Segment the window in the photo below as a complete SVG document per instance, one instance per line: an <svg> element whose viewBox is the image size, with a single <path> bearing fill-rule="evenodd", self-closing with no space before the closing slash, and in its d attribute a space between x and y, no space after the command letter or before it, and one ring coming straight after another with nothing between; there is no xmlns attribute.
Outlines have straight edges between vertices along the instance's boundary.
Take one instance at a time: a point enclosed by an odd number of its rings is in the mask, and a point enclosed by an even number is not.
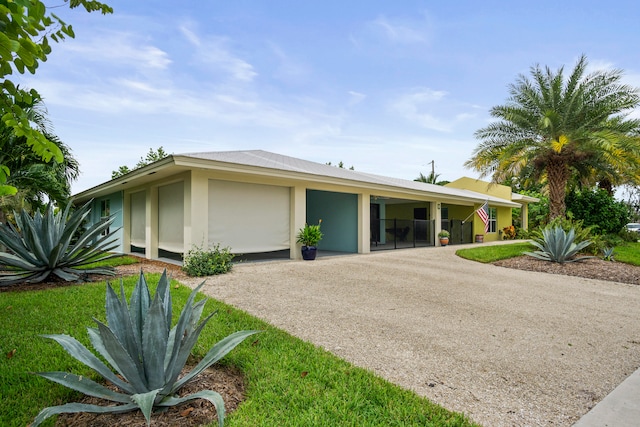
<svg viewBox="0 0 640 427"><path fill-rule="evenodd" d="M448 207L441 207L441 229L449 231L450 230L449 226L448 213Z"/></svg>
<svg viewBox="0 0 640 427"><path fill-rule="evenodd" d="M110 201L111 200L107 199L101 201L101 220L102 220L109 217L110 215ZM108 235L110 231L110 227L107 227L102 233L103 236Z"/></svg>
<svg viewBox="0 0 640 427"><path fill-rule="evenodd" d="M489 208L489 228L488 232L491 233L495 233L497 230L497 208Z"/></svg>

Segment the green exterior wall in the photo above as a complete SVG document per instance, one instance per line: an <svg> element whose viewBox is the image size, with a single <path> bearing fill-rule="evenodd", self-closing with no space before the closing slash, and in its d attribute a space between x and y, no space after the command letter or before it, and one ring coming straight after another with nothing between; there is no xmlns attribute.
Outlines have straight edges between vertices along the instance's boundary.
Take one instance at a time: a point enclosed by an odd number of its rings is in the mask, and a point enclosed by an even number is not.
<svg viewBox="0 0 640 427"><path fill-rule="evenodd" d="M307 224L316 224L322 219L321 230L323 234L323 238L318 245L319 250L327 250L354 253L358 251L358 198L356 194L340 193L315 190L307 190L306 205L307 213L306 218Z"/></svg>
<svg viewBox="0 0 640 427"><path fill-rule="evenodd" d="M102 202L108 200L110 207L110 214L114 216L114 220L110 227L110 231L115 235L118 247L113 250L113 252L124 253L123 242L123 227L124 223L123 218L123 192L116 192L93 200L91 212L89 216L89 223L88 225L97 223L101 218L101 208Z"/></svg>

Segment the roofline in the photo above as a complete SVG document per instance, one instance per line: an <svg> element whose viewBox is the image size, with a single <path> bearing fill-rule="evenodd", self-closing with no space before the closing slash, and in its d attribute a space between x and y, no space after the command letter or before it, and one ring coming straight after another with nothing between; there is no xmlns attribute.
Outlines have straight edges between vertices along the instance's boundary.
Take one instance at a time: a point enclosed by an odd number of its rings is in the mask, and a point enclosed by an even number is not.
<svg viewBox="0 0 640 427"><path fill-rule="evenodd" d="M131 181L135 180L142 176L155 174L162 170L171 166L174 162L173 155L170 155L162 159L152 163L136 169L121 176L85 190L72 196L73 200L83 201L95 197L93 193L108 194L122 190L121 186L125 185Z"/></svg>
<svg viewBox="0 0 640 427"><path fill-rule="evenodd" d="M166 172L180 173L195 168L228 172L236 174L248 174L254 176L265 176L334 185L349 186L368 190L372 192L403 193L397 197L429 197L445 203L449 202L453 203L478 204L487 201L494 206L515 207L521 207L520 203L487 195L469 190L426 184L424 189L414 189L391 183L375 183L369 182L365 179L367 175L383 178L396 179L360 172L354 172L353 178L345 178L295 171L194 157L180 154L172 154L160 160L132 171L124 175L83 191L73 196L73 200L80 202L93 198L139 186L156 178L142 179L145 177ZM429 191L429 186L446 191Z"/></svg>

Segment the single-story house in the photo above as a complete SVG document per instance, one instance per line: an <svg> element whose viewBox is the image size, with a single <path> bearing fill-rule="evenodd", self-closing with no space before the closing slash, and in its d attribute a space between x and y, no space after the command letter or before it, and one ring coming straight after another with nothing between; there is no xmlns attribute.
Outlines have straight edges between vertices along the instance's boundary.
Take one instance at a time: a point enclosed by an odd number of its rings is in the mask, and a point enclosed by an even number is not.
<svg viewBox="0 0 640 427"><path fill-rule="evenodd" d="M120 252L141 254L152 259L167 257L178 259L194 247L205 248L218 244L237 254L282 254L293 259L300 258L300 245L296 244L296 234L306 223L315 224L321 219L324 237L318 246L321 252L367 253L379 249L439 245L435 237L442 228L454 230L453 224L462 224L467 233L452 234L452 243L471 242L475 234L484 234L484 226L474 212L487 201L496 224L485 237L486 241L499 239L498 229L511 223L511 209L524 207L535 199L519 197L503 186L487 187L488 183L465 178L443 186L388 177L340 168L259 150L237 151L175 154L75 195L74 203L84 203L93 198L92 221L108 215L116 216L113 225Z"/></svg>

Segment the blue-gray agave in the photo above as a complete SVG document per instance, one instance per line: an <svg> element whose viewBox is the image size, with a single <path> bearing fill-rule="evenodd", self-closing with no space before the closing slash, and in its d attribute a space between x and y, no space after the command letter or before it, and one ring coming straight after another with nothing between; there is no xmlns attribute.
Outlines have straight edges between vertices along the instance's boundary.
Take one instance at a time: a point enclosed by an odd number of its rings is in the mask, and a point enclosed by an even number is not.
<svg viewBox="0 0 640 427"><path fill-rule="evenodd" d="M214 404L218 415L219 424L223 426L224 414L224 402L216 391L205 390L183 397L177 397L176 392L192 379L219 360L249 336L260 331L240 331L230 335L213 346L204 357L189 373L178 379L202 329L215 313L211 314L199 323L206 299L194 302L196 294L204 283L200 284L190 295L175 326L171 329L172 305L169 282L165 270L158 284L153 301L142 271L128 304L124 292L124 288L121 280L119 297L108 283L106 301L107 325L95 319L98 328L88 328L89 337L93 347L117 372L122 379L95 355L75 339L67 335L43 335L58 342L70 355L91 368L119 388L121 392L111 390L100 384L85 377L63 372L45 372L38 375L88 395L120 403L114 406L106 406L72 403L42 409L31 426L38 426L42 421L55 414L83 412L104 413L121 413L141 409L149 425L152 411L158 408L174 406L191 400L205 399Z"/></svg>
<svg viewBox="0 0 640 427"><path fill-rule="evenodd" d="M574 242L575 238L575 231L572 227L567 234L561 226L548 227L542 230L543 238L530 242L540 250L532 252L525 252L525 254L542 260L561 263L578 261L594 257L574 257L578 252L591 244L591 241L587 240L577 243Z"/></svg>
<svg viewBox="0 0 640 427"><path fill-rule="evenodd" d="M53 204L49 204L44 214L36 211L32 217L24 210L15 214L16 227L11 224L0 224L0 242L8 248L11 252L0 252L0 286L24 282L35 283L42 281L53 275L67 281L78 280L82 274L103 274L114 275L113 267L99 267L88 269L78 268L87 264L116 256L107 252L118 246L113 241L113 235L105 232L113 221L113 217L104 218L84 231L77 240L73 237L91 211L91 202L88 202L70 215L71 203L64 211L54 212Z"/></svg>

